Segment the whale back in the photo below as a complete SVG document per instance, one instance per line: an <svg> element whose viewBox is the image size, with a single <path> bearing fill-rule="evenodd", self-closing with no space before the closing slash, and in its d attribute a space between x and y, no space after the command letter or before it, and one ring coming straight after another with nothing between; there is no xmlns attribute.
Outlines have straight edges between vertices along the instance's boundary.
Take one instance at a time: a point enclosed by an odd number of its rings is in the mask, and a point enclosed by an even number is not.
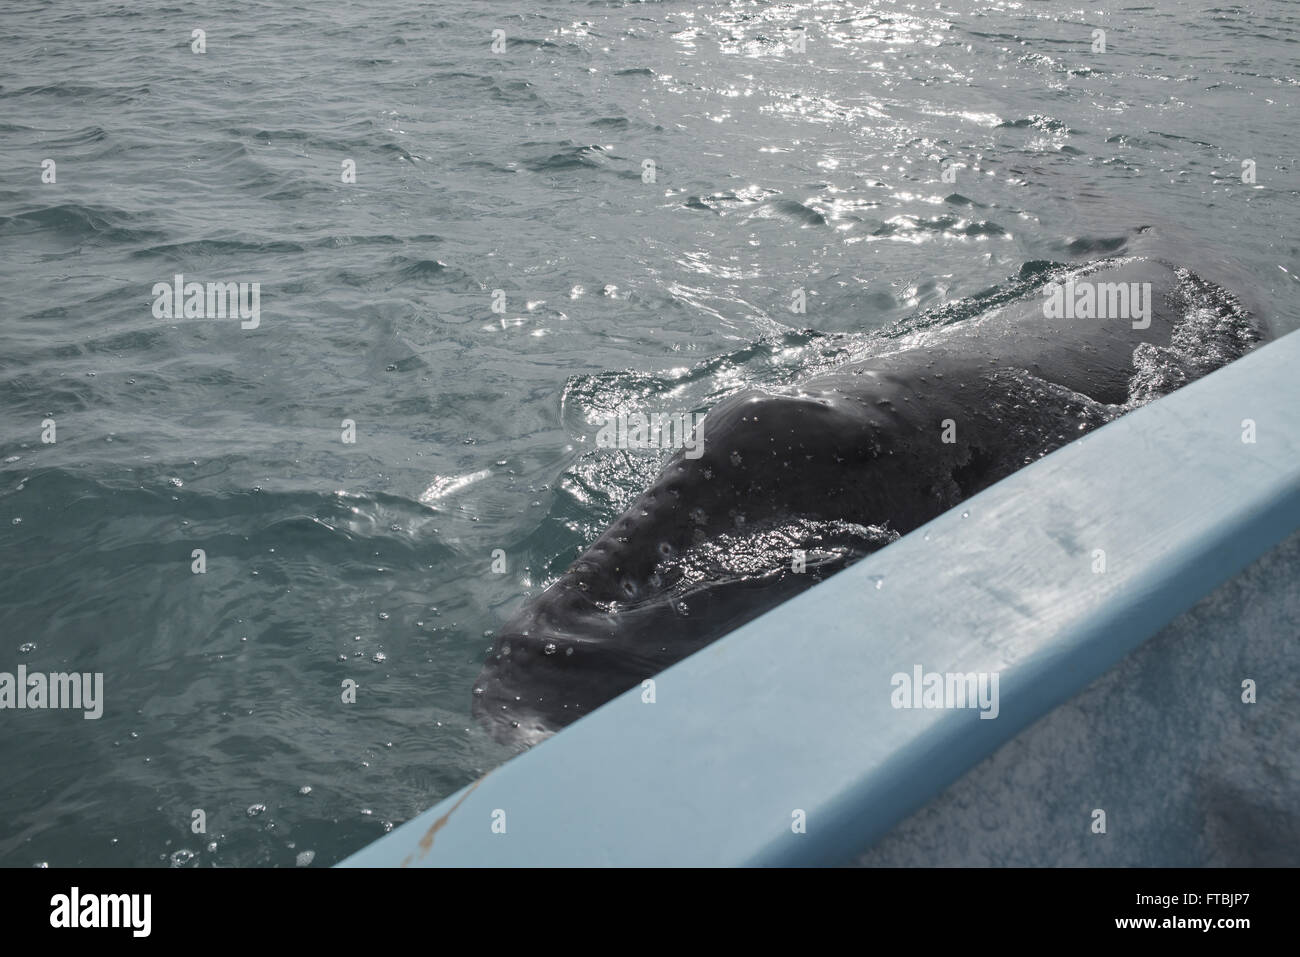
<svg viewBox="0 0 1300 957"><path fill-rule="evenodd" d="M474 690L473 712L504 740L531 744L779 603L926 522L1025 465L1133 408L1241 356L1261 336L1235 298L1185 270L1151 259L1127 259L1049 272L1009 299L969 318L945 316L873 339L856 359L781 392L750 389L723 400L704 418L700 457L673 456L647 490L545 591L522 607L502 628ZM1143 287L1142 315L1106 315L1047 307L1053 284L1075 296L1090 283L1102 289Z"/></svg>

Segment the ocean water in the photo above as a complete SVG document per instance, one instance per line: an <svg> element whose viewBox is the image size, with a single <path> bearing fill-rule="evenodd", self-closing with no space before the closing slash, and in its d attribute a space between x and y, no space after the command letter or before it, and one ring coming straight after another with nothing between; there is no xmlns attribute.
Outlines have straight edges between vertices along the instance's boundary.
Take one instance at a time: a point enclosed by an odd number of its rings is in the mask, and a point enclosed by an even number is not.
<svg viewBox="0 0 1300 957"><path fill-rule="evenodd" d="M658 457L594 449L595 416L646 403L698 413L740 388L786 383L893 323L1003 286L1027 264L1147 253L1183 264L1235 292L1273 336L1300 327L1296 137L1300 5L1284 0L1208 6L1191 0L910 3L451 2L127 4L12 0L0 12L0 598L0 670L103 672L104 714L0 711L0 865L330 865L510 756L469 718L471 689L495 629L526 596L538 593L651 479ZM258 283L258 319L158 318L153 287L185 281ZM942 824L914 818L876 854L879 863L977 860L932 850L959 815ZM1125 863L1173 863L1173 828ZM1013 859L1052 862L1047 838ZM1266 830L1234 829L1232 840L1268 841ZM1265 630L1256 640L1281 652L1286 635ZM806 291L806 313L790 311L794 289Z"/></svg>

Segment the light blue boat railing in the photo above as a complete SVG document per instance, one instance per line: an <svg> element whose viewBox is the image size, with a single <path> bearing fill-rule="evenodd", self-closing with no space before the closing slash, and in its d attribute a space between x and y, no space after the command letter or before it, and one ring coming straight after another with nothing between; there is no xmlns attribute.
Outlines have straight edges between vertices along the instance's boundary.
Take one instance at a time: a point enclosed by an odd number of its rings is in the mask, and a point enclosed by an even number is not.
<svg viewBox="0 0 1300 957"><path fill-rule="evenodd" d="M348 858L342 866L797 865L836 863L852 859L1030 723L1071 697L1179 614L1300 527L1300 332L1261 347L1244 358L1049 455L870 557L749 623L656 677L652 704L635 688ZM919 667L927 673L998 674L998 715L990 720L971 708L894 708L892 677Z"/></svg>

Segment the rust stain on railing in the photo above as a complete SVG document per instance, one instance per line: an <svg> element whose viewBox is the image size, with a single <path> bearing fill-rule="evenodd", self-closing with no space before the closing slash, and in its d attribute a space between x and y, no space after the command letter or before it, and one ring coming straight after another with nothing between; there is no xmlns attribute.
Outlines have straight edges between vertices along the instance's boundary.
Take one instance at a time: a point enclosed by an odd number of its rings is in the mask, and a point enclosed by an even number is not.
<svg viewBox="0 0 1300 957"><path fill-rule="evenodd" d="M473 783L448 811L434 822L423 836L418 843L419 855L417 861L422 860L432 848L436 834L447 822L451 815L477 788L488 775L485 774ZM414 852L402 860L401 867L408 867L412 862Z"/></svg>

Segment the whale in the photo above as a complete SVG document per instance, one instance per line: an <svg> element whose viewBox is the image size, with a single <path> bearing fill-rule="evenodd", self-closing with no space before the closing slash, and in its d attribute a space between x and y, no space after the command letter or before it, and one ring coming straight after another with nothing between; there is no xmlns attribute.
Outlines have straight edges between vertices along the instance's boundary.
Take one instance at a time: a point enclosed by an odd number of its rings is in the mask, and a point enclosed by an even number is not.
<svg viewBox="0 0 1300 957"><path fill-rule="evenodd" d="M1116 418L1234 360L1265 337L1255 317L1231 292L1180 265L1136 255L1076 265L1032 262L977 314L945 309L867 337L852 357L791 387L749 388L725 398L703 416L695 452L670 457L650 486L557 578L500 626L471 695L471 713L501 742L528 748L781 602L921 526L1010 474Z"/></svg>

